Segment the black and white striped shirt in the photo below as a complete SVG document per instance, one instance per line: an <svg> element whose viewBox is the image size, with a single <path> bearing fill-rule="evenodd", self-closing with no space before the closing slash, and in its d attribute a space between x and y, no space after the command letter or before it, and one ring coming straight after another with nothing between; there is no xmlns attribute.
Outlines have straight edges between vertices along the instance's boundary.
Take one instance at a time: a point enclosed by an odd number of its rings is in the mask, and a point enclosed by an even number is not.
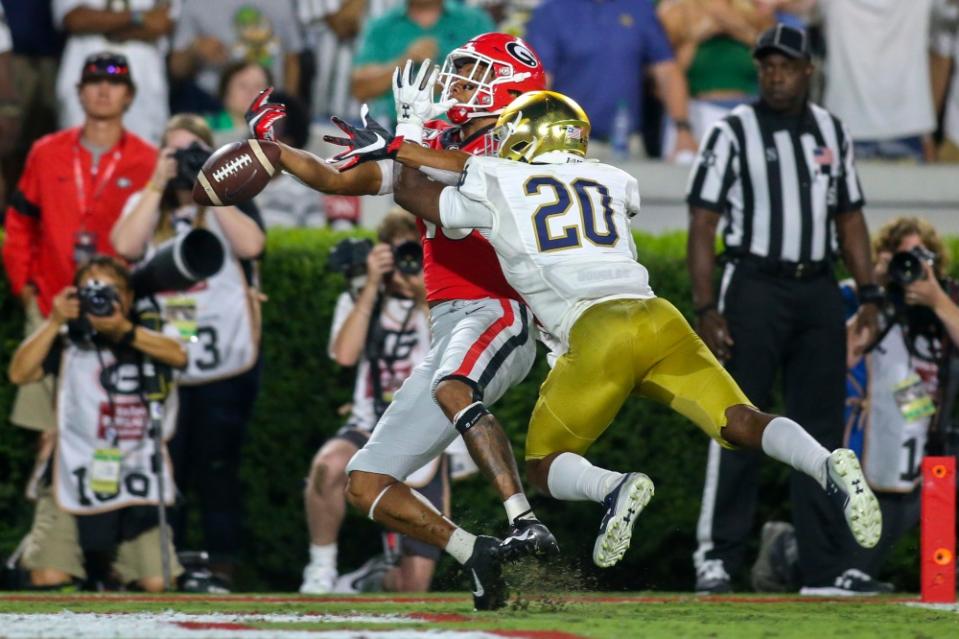
<svg viewBox="0 0 959 639"><path fill-rule="evenodd" d="M839 119L815 104L809 103L801 116L787 117L758 103L739 106L712 127L705 137L689 178L687 200L688 205L715 211L723 215L722 232L726 252L735 255L748 255L791 262L817 262L831 257L837 249L834 216L860 209L864 201L854 162L853 147L848 131Z"/></svg>

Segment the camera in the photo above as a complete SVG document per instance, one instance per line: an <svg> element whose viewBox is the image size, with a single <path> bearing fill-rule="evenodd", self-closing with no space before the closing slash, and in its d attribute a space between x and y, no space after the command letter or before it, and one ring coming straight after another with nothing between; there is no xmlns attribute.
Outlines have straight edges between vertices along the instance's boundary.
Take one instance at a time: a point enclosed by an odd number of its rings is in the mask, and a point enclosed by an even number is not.
<svg viewBox="0 0 959 639"><path fill-rule="evenodd" d="M149 296L161 291L182 290L189 288L197 282L212 276L220 271L225 261L225 251L221 242L213 232L202 228L195 228L158 246L154 256L133 271L131 279L135 297L140 298Z"/></svg>
<svg viewBox="0 0 959 639"><path fill-rule="evenodd" d="M176 150L171 156L176 160L177 168L176 174L169 182L170 187L176 190L191 190L196 180L196 176L201 170L203 165L210 156L212 152L198 142L194 141L188 147Z"/></svg>
<svg viewBox="0 0 959 639"><path fill-rule="evenodd" d="M934 265L937 255L931 251L920 245L908 251L901 251L894 254L888 265L888 276L890 281L901 286L906 286L924 278L924 264Z"/></svg>
<svg viewBox="0 0 959 639"><path fill-rule="evenodd" d="M82 313L100 317L108 317L113 315L115 306L120 300L119 293L114 286L94 280L79 289L77 294L80 302L80 309Z"/></svg>
<svg viewBox="0 0 959 639"><path fill-rule="evenodd" d="M328 269L342 273L347 278L362 276L366 273L366 260L374 244L368 239L347 238L335 245L328 258ZM423 261L423 253L421 245L416 240L408 240L392 248L396 271L408 275L416 275L422 271Z"/></svg>

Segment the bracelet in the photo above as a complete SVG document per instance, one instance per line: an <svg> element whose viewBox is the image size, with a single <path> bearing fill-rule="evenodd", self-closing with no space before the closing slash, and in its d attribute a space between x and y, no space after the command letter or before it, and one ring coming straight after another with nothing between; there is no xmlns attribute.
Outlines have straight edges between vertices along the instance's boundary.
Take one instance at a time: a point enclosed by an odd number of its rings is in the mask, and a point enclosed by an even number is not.
<svg viewBox="0 0 959 639"><path fill-rule="evenodd" d="M859 287L857 291L857 297L860 305L871 304L878 306L882 305L885 301L885 295L881 287L876 284L866 284Z"/></svg>
<svg viewBox="0 0 959 639"><path fill-rule="evenodd" d="M144 16L144 12L141 10L130 10L130 24L135 27L142 27L145 21Z"/></svg>
<svg viewBox="0 0 959 639"><path fill-rule="evenodd" d="M710 311L717 309L717 304L714 302L712 302L698 308L694 309L694 313L698 318Z"/></svg>
<svg viewBox="0 0 959 639"><path fill-rule="evenodd" d="M136 336L136 325L134 325L117 340L117 344L126 347L132 346Z"/></svg>
<svg viewBox="0 0 959 639"><path fill-rule="evenodd" d="M692 127L690 121L685 119L680 120L675 120L674 123L675 127L679 130L691 131Z"/></svg>

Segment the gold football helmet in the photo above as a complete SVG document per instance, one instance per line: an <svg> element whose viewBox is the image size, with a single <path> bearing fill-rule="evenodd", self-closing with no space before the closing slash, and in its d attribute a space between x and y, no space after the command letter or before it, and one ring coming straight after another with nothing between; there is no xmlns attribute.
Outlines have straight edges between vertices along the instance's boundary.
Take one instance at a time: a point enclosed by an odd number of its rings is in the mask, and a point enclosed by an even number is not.
<svg viewBox="0 0 959 639"><path fill-rule="evenodd" d="M551 152L568 153L585 158L590 130L589 119L583 110L574 100L557 92L541 90L524 93L511 102L500 114L492 133L499 157L523 162L548 161L543 155Z"/></svg>

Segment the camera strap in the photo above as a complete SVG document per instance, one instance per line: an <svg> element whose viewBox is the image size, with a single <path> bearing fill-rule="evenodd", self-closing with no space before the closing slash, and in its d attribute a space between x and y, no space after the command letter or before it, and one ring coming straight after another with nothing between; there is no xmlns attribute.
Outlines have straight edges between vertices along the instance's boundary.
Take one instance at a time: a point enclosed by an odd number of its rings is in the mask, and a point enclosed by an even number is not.
<svg viewBox="0 0 959 639"><path fill-rule="evenodd" d="M370 368L370 378L374 403L374 411L378 421L386 409L392 398L387 402L382 385L381 370L380 363L384 363L391 378L395 377L394 366L397 351L400 346L400 338L405 332L416 309L415 301L407 311L397 334L397 338L394 342L392 351L388 355L382 352L384 333L381 322L384 300L384 296L379 294L371 314L370 327L367 334L366 354Z"/></svg>

